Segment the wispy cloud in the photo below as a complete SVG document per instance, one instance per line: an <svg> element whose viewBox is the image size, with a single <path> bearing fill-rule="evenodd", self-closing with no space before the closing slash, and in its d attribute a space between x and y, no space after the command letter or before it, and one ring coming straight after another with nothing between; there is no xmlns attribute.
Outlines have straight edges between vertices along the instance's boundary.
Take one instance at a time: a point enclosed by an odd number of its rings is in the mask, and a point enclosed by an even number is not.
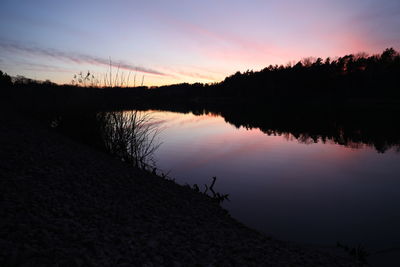
<svg viewBox="0 0 400 267"><path fill-rule="evenodd" d="M252 64L263 63L267 61L271 61L270 63L277 61L284 61L284 59L293 57L295 53L291 50L285 49L275 44L274 40L259 40L254 37L245 36L242 34L231 31L222 32L210 27L200 25L191 22L165 16L160 16L159 19L172 26L196 44L190 44L189 47L201 53L211 60L222 60L225 62L232 62L241 63L245 62Z"/></svg>
<svg viewBox="0 0 400 267"><path fill-rule="evenodd" d="M78 64L89 64L101 66L110 66L110 59L103 58L89 55L77 53L68 53L61 51L53 49L47 48L41 48L32 46L28 46L20 44L0 41L0 49L13 53L26 53L31 55L48 57L54 59L72 62ZM164 73L154 69L140 66L136 66L126 62L122 61L111 61L112 67L118 67L121 69L155 75L164 76L169 76L169 74Z"/></svg>
<svg viewBox="0 0 400 267"><path fill-rule="evenodd" d="M29 62L16 62L16 65L23 65L25 70L39 71L50 72L69 73L73 72L73 70L56 66L52 65L42 64L33 63Z"/></svg>
<svg viewBox="0 0 400 267"><path fill-rule="evenodd" d="M202 79L207 80L215 81L217 80L213 77L209 75L206 75L195 72L181 71L176 71L176 73L177 73L184 76L189 77Z"/></svg>

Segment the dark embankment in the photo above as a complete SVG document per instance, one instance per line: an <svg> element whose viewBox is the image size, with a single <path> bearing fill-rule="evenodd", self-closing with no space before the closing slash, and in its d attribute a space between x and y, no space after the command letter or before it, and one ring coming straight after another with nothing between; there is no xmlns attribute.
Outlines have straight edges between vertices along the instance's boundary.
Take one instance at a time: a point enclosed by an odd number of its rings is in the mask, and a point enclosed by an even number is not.
<svg viewBox="0 0 400 267"><path fill-rule="evenodd" d="M339 255L330 250L307 247L274 240L247 228L234 220L217 204L204 196L172 182L130 167L104 154L74 142L12 112L3 110L0 116L0 174L0 266L193 266L197 264L205 266L353 266L357 263L345 255Z"/></svg>

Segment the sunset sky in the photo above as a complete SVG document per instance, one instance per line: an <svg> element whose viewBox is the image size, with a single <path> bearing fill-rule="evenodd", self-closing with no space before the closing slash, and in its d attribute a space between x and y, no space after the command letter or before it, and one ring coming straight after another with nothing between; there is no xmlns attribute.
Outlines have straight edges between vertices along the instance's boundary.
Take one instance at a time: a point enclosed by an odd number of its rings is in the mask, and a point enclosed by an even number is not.
<svg viewBox="0 0 400 267"><path fill-rule="evenodd" d="M144 74L144 84L148 86L186 82L216 82L237 71L244 71L248 69L259 70L271 64L283 64L306 57L332 57L361 52L378 53L389 47L400 48L400 0L307 0L300 1L256 0L167 0L129 1L125 0L103 1L14 0L2 0L0 11L0 69L11 75L21 75L40 80L49 79L58 83L70 83L74 73L90 70L100 78L108 71L109 58L126 73L136 73L140 82Z"/></svg>

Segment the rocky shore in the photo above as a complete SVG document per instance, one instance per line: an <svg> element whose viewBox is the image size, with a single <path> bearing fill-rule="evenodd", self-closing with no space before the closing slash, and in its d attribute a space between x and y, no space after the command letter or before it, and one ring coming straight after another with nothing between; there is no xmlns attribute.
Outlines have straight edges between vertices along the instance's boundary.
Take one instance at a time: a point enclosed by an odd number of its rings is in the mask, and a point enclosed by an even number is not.
<svg viewBox="0 0 400 267"><path fill-rule="evenodd" d="M74 142L32 121L11 113L1 112L0 121L0 266L211 266L359 266L357 262L345 253L294 244L273 239L248 228L235 220L215 202L192 190L156 176L130 167L101 152Z"/></svg>

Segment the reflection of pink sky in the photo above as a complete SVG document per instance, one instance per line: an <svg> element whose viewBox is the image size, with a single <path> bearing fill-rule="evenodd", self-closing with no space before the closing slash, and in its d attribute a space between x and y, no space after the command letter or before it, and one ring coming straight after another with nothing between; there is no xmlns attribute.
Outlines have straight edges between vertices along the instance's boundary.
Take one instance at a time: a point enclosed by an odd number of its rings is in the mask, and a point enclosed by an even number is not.
<svg viewBox="0 0 400 267"><path fill-rule="evenodd" d="M215 123L223 119L211 113L202 115L195 115L191 113L185 114L171 112L151 111L147 111L146 113L150 114L155 120L160 122L163 127L171 128L175 127L179 125L181 126L189 124L190 125L199 127L198 123L202 122L211 123Z"/></svg>
<svg viewBox="0 0 400 267"><path fill-rule="evenodd" d="M261 147L259 142L262 134L259 130L249 130L241 129L237 131L231 131L219 134L208 136L198 141L203 144L196 153L196 155L208 155L204 157L196 157L196 159L184 166L189 169L199 167L210 162L215 162L220 160L229 161L235 158L242 157L255 151L261 148L264 151L268 151L268 147L271 145L279 145L280 140L271 144L267 142L263 142ZM221 149L215 150L216 147Z"/></svg>
<svg viewBox="0 0 400 267"><path fill-rule="evenodd" d="M209 145L203 145L197 154L209 156L192 163L188 168L197 167L205 163L212 162L223 158L225 160L232 160L232 158L240 158L248 156L253 156L262 157L266 153L271 152L272 154L277 153L281 156L290 154L295 156L301 154L311 162L342 162L347 164L351 164L351 160L364 153L363 151L342 146L335 144L323 144L319 143L305 144L300 143L295 139L290 141L282 136L269 136L257 129L247 130L241 127L241 129L214 135L207 136L198 142ZM215 150L215 145L222 147L216 153L211 151ZM224 146L228 146L230 148L224 151ZM233 147L229 145L234 144Z"/></svg>
<svg viewBox="0 0 400 267"><path fill-rule="evenodd" d="M213 176L217 177L216 191L230 194L230 202L225 202L224 207L229 209L232 216L239 216L243 213L251 218L243 222L250 223L253 219L261 225L270 223L273 217L278 225L284 223L288 225L282 232L293 228L293 221L299 222L309 228L328 221L338 225L338 232L342 231L342 225L347 225L352 216L360 216L354 223L370 218L371 210L379 215L378 222L383 218L389 221L391 216L383 217L381 212L387 203L396 203L397 197L395 188L398 183L398 155L379 154L371 148L353 149L328 142L322 143L303 144L294 139L283 136L269 136L256 129L235 128L227 123L220 117L203 115L199 116L169 112L153 112L167 129L156 160L160 169L169 173L178 183L191 185L196 184L203 190ZM320 229L321 233L332 231L332 226ZM271 227L267 226L264 232L271 231ZM310 220L311 214L318 214ZM171 144L171 138L175 143Z"/></svg>
<svg viewBox="0 0 400 267"><path fill-rule="evenodd" d="M238 129L233 126L226 123L223 118L213 115L204 115L198 116L191 114L182 114L170 112L151 112L155 117L163 123L160 124L164 127L163 138L163 146L161 149L172 150L176 152L180 151L182 153L174 154L175 159L182 163L182 169L193 169L201 167L210 163L221 162L233 162L240 160L259 162L264 160L275 161L273 160L281 161L289 158L314 165L318 162L325 164L336 163L340 162L346 165L352 164L352 160L355 160L366 151L364 151L346 147L328 142L325 145L320 142L316 143L306 144L300 143L297 139L285 136L269 136L257 129L246 129L242 127Z"/></svg>

